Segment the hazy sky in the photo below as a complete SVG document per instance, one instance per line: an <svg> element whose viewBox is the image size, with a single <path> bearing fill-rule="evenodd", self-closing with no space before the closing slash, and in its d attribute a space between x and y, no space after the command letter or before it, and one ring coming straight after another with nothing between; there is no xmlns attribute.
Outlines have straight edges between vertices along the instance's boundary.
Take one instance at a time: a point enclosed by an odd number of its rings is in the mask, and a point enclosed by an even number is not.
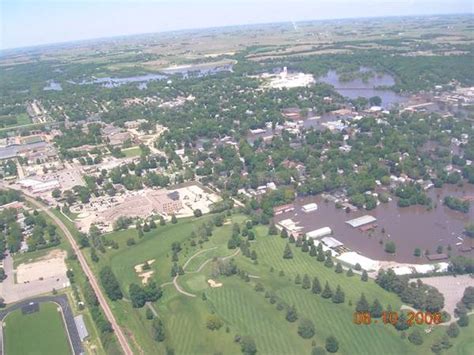
<svg viewBox="0 0 474 355"><path fill-rule="evenodd" d="M43 44L111 36L230 25L300 20L357 17L387 16L421 14L462 13L474 13L474 0L285 0L137 0L0 0L0 49L22 47Z"/></svg>

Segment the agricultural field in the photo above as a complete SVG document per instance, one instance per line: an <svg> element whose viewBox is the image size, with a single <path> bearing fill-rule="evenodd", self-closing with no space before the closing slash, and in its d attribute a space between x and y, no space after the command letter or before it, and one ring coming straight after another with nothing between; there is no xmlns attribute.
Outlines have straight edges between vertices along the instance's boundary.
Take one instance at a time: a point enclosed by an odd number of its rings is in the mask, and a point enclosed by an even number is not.
<svg viewBox="0 0 474 355"><path fill-rule="evenodd" d="M26 355L41 354L60 355L71 354L71 351L62 317L56 304L52 303L44 303L39 305L39 311L31 314L23 314L21 308L8 315L4 321L4 325L5 353L13 355L19 354Z"/></svg>
<svg viewBox="0 0 474 355"><path fill-rule="evenodd" d="M236 249L228 250L227 245L234 223L243 224L245 216L236 214L226 220L223 226L215 228L209 240L195 246L191 245L191 233L211 217L181 220L176 224L159 225L139 238L135 229L111 233L104 237L118 243L120 247L99 255L99 263L90 262L97 272L103 265L110 265L117 278L124 293L124 300L110 302L120 324L126 329L134 349L150 353L161 352L168 348L179 354L197 353L202 354L226 349L226 353L240 353L240 346L234 339L241 336L251 336L255 341L258 352L262 354L309 354L314 345L324 347L327 336L334 335L339 342L339 354L385 353L389 354L412 353L431 353L430 346L445 330L435 328L429 335L423 332L424 344L418 347L412 344L390 325L377 325L365 326L352 324L352 316L359 297L363 291L371 304L376 297L385 310L389 304L394 311L400 309L401 303L398 297L383 290L372 281L362 282L359 275L349 277L325 266L307 253L292 245L293 259L283 259L282 255L287 241L279 236L268 236L268 227L259 225L252 228L256 237L250 244L250 249L255 251L258 256L256 263ZM140 284L141 280L134 269L135 265L151 260L150 269L153 273L151 279L163 287L163 296L151 305L165 325L166 338L164 342L155 342L152 337L151 322L145 316L146 307L138 309L132 307L127 293L130 283ZM311 279L317 275L322 285L327 281L334 291L338 284L345 293L345 303L337 304L295 284L295 278L298 274L302 277L306 273ZM249 277L245 279L238 276L219 276L217 270L218 258L234 258L239 270L244 270ZM173 264L171 247L173 242L179 242L181 246L178 264L183 266L184 274L177 277L176 281L183 293L176 291L170 272ZM315 326L315 335L310 339L304 339L298 335L298 325L301 318L311 319ZM285 320L286 309L294 304L298 314L298 321L291 323ZM212 315L221 320L222 326L217 330L210 330L205 326ZM213 289L208 284L209 278L223 284ZM129 238L135 239L136 245L127 247L126 243ZM469 338L460 342L460 347L469 347ZM264 288L256 292L256 284Z"/></svg>

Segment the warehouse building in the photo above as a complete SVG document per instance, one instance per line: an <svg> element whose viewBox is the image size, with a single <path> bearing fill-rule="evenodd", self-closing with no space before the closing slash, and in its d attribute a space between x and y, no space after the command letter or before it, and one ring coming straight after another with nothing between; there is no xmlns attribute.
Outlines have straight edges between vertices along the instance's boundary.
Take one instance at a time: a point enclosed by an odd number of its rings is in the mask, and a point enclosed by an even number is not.
<svg viewBox="0 0 474 355"><path fill-rule="evenodd" d="M377 219L374 217L369 215L365 215L361 217L359 217L345 222L350 225L354 228L357 228L367 224L375 222Z"/></svg>
<svg viewBox="0 0 474 355"><path fill-rule="evenodd" d="M324 227L319 229L311 231L307 233L306 234L307 238L316 239L324 237L328 235L332 234L332 232L331 228L327 227Z"/></svg>

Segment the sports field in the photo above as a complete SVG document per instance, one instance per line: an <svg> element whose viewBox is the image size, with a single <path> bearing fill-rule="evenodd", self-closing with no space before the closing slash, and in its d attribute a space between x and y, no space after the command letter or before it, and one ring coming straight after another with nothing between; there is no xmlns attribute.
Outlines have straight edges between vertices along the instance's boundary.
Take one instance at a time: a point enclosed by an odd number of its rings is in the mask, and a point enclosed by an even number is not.
<svg viewBox="0 0 474 355"><path fill-rule="evenodd" d="M44 354L53 355L63 355L72 353L67 337L67 335L61 314L58 310L58 306L53 303L41 303L39 306L39 311L29 314L23 314L22 309L18 309L7 316L4 321L4 325L5 353L9 355L40 355Z"/></svg>
<svg viewBox="0 0 474 355"><path fill-rule="evenodd" d="M283 259L282 254L287 241L279 236L269 236L267 226L255 226L256 241L251 241L251 249L256 251L258 258L257 264L240 253L233 257L240 269L253 276L247 282L236 276L216 276L216 257L225 257L238 252L227 248L227 243L232 233L233 222L242 223L246 218L242 215L233 215L224 226L215 228L208 242L191 246L190 233L210 217L182 220L175 225L159 226L140 239L133 229L107 235L119 243L120 248L101 255L99 264L91 263L96 270L108 263L118 278L127 299L129 283L141 281L134 270L134 266L147 260L156 259L151 268L154 272L152 279L164 287L163 297L153 304L166 329L166 340L161 343L155 342L151 335L151 322L145 318L145 309L133 309L129 301L111 302L114 311L123 327L129 330L130 339L135 351L147 353L162 353L167 348L172 348L176 354L208 354L220 351L230 354L240 354L240 345L233 340L237 336L250 335L255 341L259 354L310 354L314 344L324 347L326 337L333 334L339 340L339 354L399 354L408 353L431 354L430 346L444 334L444 328L435 329L429 334L423 333L425 343L421 346L413 345L390 325L354 325L352 319L355 305L363 291L370 304L376 297L385 309L389 304L394 311L399 309L401 302L398 297L383 290L372 281L362 282L359 276L348 277L344 273L338 274L292 244L293 259ZM323 286L327 280L334 291L339 284L345 293L345 302L338 305L295 284L294 279L297 274L318 277ZM312 339L302 339L297 332L299 320L292 324L285 319L286 310L277 310L278 303L296 306L299 318L308 318L315 324L316 334ZM195 297L179 293L171 282L171 244L177 241L181 243L178 265L185 266L185 275L179 276L177 281L181 288ZM218 330L211 331L206 326L207 318L213 314L223 321L223 326ZM271 302L264 292L255 291L256 283L261 283L266 291L275 293L278 302ZM211 278L222 283L223 287L211 288L206 282ZM136 241L136 246L126 246L126 240L132 236Z"/></svg>

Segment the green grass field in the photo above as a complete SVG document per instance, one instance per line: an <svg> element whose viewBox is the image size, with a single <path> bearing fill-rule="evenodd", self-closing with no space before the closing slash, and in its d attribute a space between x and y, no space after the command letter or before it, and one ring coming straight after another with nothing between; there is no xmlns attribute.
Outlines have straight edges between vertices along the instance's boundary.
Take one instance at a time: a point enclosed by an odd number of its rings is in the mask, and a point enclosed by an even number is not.
<svg viewBox="0 0 474 355"><path fill-rule="evenodd" d="M213 236L201 246L190 246L189 234L210 217L197 219L180 220L176 225L159 226L139 239L134 229L112 233L106 237L116 240L120 246L118 250L111 250L101 256L98 264L91 263L97 273L102 265L110 265L117 276L127 299L129 283L141 281L132 267L149 259L157 260L150 266L154 272L153 279L159 284L171 282L171 242L181 241L182 250L179 255L179 265L183 264L199 251L204 251L192 259L185 268L186 274L178 278L179 285L186 291L197 296L191 297L178 293L172 284L165 285L163 297L155 303L154 307L165 324L167 337L165 343L156 343L151 336L151 322L145 319L145 309L133 309L128 300L110 303L119 321L127 331L134 349L149 353L163 353L166 347L174 349L176 354L210 354L220 351L227 354L240 354L240 346L232 340L237 335L249 335L254 338L259 354L310 354L313 344L323 346L327 336L335 335L339 341L339 353L344 354L430 354L430 346L444 334L444 328L435 329L429 334L424 335L425 344L418 347L413 345L391 326L382 324L367 326L352 324L354 306L363 291L370 303L376 298L386 307L390 304L394 310L400 309L401 303L397 296L382 289L372 281L362 282L359 276L349 277L334 272L334 268L327 268L310 256L292 245L294 259L284 260L282 254L287 241L277 236L268 236L266 226L255 226L256 242L251 243L258 256L258 264L240 254L234 257L238 266L253 276L248 283L236 276L228 277L215 277L216 262L212 258L232 255L236 251L227 249L227 242L231 234L232 223L214 229ZM261 283L267 291L274 291L281 303L296 306L300 318L309 318L315 323L316 335L310 340L303 339L297 333L298 322L290 323L285 320L285 310L280 311L264 297L265 292L257 292L254 288L257 282ZM307 273L311 277L317 276L323 285L327 280L333 289L339 284L347 296L344 304L335 304L294 284L294 276ZM469 349L473 342L463 329L458 341L451 350L460 349L456 354L467 354L461 349ZM206 328L206 321L210 314L216 314L225 324L220 330L212 331ZM207 282L210 277L223 283L222 288L209 288ZM131 237L135 238L137 244L131 247L126 246L126 240ZM233 214L232 219L241 223L246 217ZM279 276L280 270L284 272L284 276ZM195 272L207 261L200 271Z"/></svg>
<svg viewBox="0 0 474 355"><path fill-rule="evenodd" d="M125 157L133 157L140 156L141 152L141 151L140 147L136 146L137 147L125 148L127 149L122 149L122 153L124 153Z"/></svg>
<svg viewBox="0 0 474 355"><path fill-rule="evenodd" d="M6 317L4 327L5 353L9 355L40 355L44 354L55 355L63 355L72 353L61 314L57 310L58 306L53 303L44 303L40 305L40 311L32 314L23 315L21 309L14 311Z"/></svg>
<svg viewBox="0 0 474 355"><path fill-rule="evenodd" d="M454 346L446 352L446 354L453 355L470 355L474 354L474 314L469 317L469 326L465 328L460 328L461 332L459 336L455 341Z"/></svg>
<svg viewBox="0 0 474 355"><path fill-rule="evenodd" d="M22 113L15 116L16 122L11 124L5 124L7 125L3 124L8 121L8 122L13 118L10 116L0 116L0 125L5 128L10 128L18 126L26 125L31 123L31 119L29 117L27 113Z"/></svg>

